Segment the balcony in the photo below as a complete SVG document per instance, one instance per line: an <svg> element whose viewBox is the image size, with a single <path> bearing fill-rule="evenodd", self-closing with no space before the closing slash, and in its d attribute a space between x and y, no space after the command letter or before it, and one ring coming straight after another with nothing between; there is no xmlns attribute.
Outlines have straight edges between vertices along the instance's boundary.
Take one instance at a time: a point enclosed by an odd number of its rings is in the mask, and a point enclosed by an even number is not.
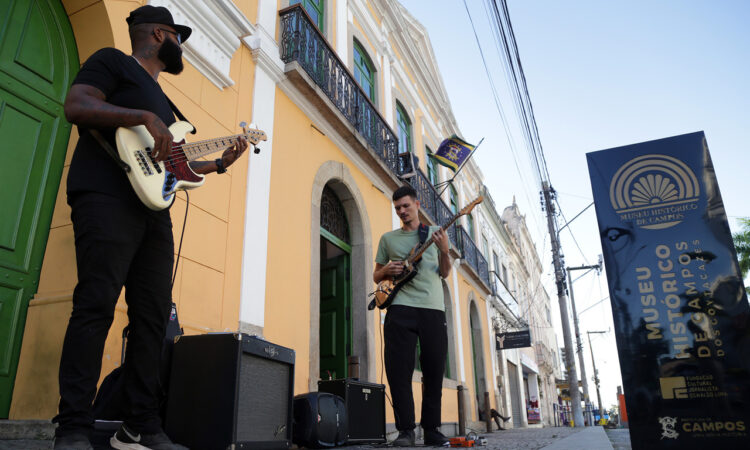
<svg viewBox="0 0 750 450"><path fill-rule="evenodd" d="M280 56L285 65L285 72L290 82L307 98L346 141L375 169L395 186L399 184L398 140L395 134L356 82L353 76L311 20L302 6L298 4L280 11L281 31Z"/></svg>
<svg viewBox="0 0 750 450"><path fill-rule="evenodd" d="M493 295L499 298L502 302L517 318L521 319L520 309L517 301L507 288L497 273L493 271L490 275L491 279L491 283L490 284Z"/></svg>
<svg viewBox="0 0 750 450"><path fill-rule="evenodd" d="M411 154L399 155L396 135L357 83L353 76L314 24L302 6L298 4L279 11L281 26L280 56L285 65L285 72L289 81L325 118L330 125L354 148L364 161L395 189L406 181L414 187L421 205L423 215L433 224L445 224L454 214L441 198L424 173L418 168L413 168ZM470 267L472 274L489 293L491 285L487 262L469 236L453 223L447 230L453 246Z"/></svg>
<svg viewBox="0 0 750 450"><path fill-rule="evenodd" d="M486 260L477 247L467 232L461 227L459 227L460 244L462 255L462 257L473 271L473 274L476 279L484 284L487 290L491 292L491 286L488 265Z"/></svg>

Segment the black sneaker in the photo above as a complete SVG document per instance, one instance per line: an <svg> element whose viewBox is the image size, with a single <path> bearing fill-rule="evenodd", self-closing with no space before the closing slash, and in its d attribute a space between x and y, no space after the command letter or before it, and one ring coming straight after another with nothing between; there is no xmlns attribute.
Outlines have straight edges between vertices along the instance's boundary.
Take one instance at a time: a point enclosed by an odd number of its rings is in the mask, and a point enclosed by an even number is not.
<svg viewBox="0 0 750 450"><path fill-rule="evenodd" d="M400 431L398 436L395 440L390 443L391 446L400 447L415 447L415 434L413 430L404 430Z"/></svg>
<svg viewBox="0 0 750 450"><path fill-rule="evenodd" d="M426 429L424 432L424 444L427 446L442 447L446 447L450 446L450 441L437 429Z"/></svg>
<svg viewBox="0 0 750 450"><path fill-rule="evenodd" d="M80 434L72 434L66 436L56 437L54 443L54 450L94 450L87 436Z"/></svg>
<svg viewBox="0 0 750 450"><path fill-rule="evenodd" d="M123 424L120 428L110 440L111 447L121 450L188 450L187 447L178 444L174 444L165 433L161 432L153 434L148 434L136 433L129 429Z"/></svg>

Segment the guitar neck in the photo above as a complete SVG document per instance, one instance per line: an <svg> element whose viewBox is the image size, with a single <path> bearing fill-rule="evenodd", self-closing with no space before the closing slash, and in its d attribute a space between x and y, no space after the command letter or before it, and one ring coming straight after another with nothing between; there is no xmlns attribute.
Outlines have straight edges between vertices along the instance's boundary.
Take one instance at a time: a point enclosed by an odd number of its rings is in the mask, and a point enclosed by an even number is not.
<svg viewBox="0 0 750 450"><path fill-rule="evenodd" d="M412 263L419 260L424 252L434 243L434 232L420 249L411 259L410 257L410 263ZM458 214L450 218L452 219L440 228L443 232L454 223L462 214Z"/></svg>
<svg viewBox="0 0 750 450"><path fill-rule="evenodd" d="M204 156L220 151L225 150L235 144L238 138L244 134L238 134L236 135L228 136L200 141L193 143L184 144L180 146L188 160L192 161Z"/></svg>

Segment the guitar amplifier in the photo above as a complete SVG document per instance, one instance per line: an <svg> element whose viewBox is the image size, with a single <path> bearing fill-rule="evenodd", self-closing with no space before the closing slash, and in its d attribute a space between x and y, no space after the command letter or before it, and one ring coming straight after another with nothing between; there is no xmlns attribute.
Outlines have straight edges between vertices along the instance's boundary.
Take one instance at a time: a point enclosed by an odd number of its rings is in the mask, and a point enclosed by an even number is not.
<svg viewBox="0 0 750 450"><path fill-rule="evenodd" d="M292 415L294 351L249 335L228 333L211 334L179 337L174 344L166 417L165 431L172 440L190 448L203 449L252 448L289 449L292 442Z"/></svg>
<svg viewBox="0 0 750 450"><path fill-rule="evenodd" d="M347 444L372 443L386 443L385 422L385 385L369 383L350 378L332 380L319 380L318 385L318 391L331 393L343 398L346 406L348 427L348 433Z"/></svg>

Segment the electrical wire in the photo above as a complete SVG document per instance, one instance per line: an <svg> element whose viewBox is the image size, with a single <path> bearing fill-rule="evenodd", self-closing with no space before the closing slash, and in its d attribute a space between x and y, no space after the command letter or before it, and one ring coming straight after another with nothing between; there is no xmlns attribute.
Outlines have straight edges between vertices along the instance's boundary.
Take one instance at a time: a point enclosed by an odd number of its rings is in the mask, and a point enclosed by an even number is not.
<svg viewBox="0 0 750 450"><path fill-rule="evenodd" d="M515 166L518 174L521 179L521 184L523 193L530 205L534 204L531 200L527 189L528 183L524 181L524 174L520 167L517 152L512 139L510 130L508 126L508 121L498 95L496 87L491 75L488 64L477 33L475 25L467 4L464 0L464 4L474 35L476 41L491 90L493 99L497 110L500 116L513 160Z"/></svg>
<svg viewBox="0 0 750 450"><path fill-rule="evenodd" d="M175 265L170 287L173 288L176 278L178 268L180 259L182 245L185 231L188 212L190 202L189 197L187 190L184 191L186 197L186 201L185 212L181 234L177 253Z"/></svg>

